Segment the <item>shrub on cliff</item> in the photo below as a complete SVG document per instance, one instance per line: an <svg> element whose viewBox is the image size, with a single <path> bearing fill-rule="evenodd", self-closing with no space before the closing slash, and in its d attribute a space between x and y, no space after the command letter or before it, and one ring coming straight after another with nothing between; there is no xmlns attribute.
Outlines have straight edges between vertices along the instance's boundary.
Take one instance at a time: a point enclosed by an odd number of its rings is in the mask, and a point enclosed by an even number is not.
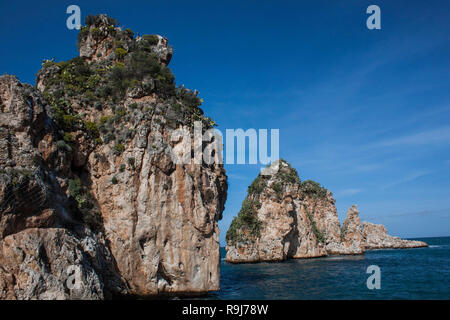
<svg viewBox="0 0 450 320"><path fill-rule="evenodd" d="M259 237L260 233L261 223L258 219L256 215L255 207L259 207L259 203L247 197L243 202L242 207L238 214L233 220L227 232L226 237L227 242L229 242L233 244L237 242L244 242L251 241L255 238Z"/></svg>
<svg viewBox="0 0 450 320"><path fill-rule="evenodd" d="M303 192L306 194L315 198L325 198L327 194L327 189L323 187L318 183L314 181L310 180L305 180L307 181L302 182L300 186Z"/></svg>
<svg viewBox="0 0 450 320"><path fill-rule="evenodd" d="M78 123L78 119L76 116L69 114L65 114L64 116L63 114L62 120L60 123L60 125L64 131L72 131L76 130L76 127Z"/></svg>
<svg viewBox="0 0 450 320"><path fill-rule="evenodd" d="M157 35L143 35L142 39L143 38L146 42L147 41L148 44L152 46L157 45L159 41L159 39Z"/></svg>
<svg viewBox="0 0 450 320"><path fill-rule="evenodd" d="M266 183L264 179L261 175L258 175L257 177L251 184L248 188L248 194L259 195L264 190Z"/></svg>
<svg viewBox="0 0 450 320"><path fill-rule="evenodd" d="M122 60L128 53L125 49L121 48L116 48L115 53L117 59Z"/></svg>
<svg viewBox="0 0 450 320"><path fill-rule="evenodd" d="M314 233L317 239L320 243L325 243L325 234L319 230L315 221L314 218L313 214L309 212L308 208L305 206L304 208L309 219Z"/></svg>
<svg viewBox="0 0 450 320"><path fill-rule="evenodd" d="M198 95L197 91L193 91L185 88L186 87L181 86L176 89L176 96L183 104L189 108L194 108L199 107L202 103L202 99L199 98Z"/></svg>
<svg viewBox="0 0 450 320"><path fill-rule="evenodd" d="M87 15L85 19L85 24L86 26L90 26L95 25L93 26L98 26L102 24L102 17L99 15ZM119 21L118 20L111 17L105 16L106 19L108 24L112 26L116 26L119 25Z"/></svg>
<svg viewBox="0 0 450 320"><path fill-rule="evenodd" d="M274 183L272 186L273 191L276 193L278 198L281 198L283 189L283 187L281 183Z"/></svg>
<svg viewBox="0 0 450 320"><path fill-rule="evenodd" d="M125 149L125 146L121 143L117 144L114 147L114 152L116 155L120 155Z"/></svg>
<svg viewBox="0 0 450 320"><path fill-rule="evenodd" d="M99 136L99 130L97 126L94 122L88 121L85 122L85 127L90 136L94 138L98 138Z"/></svg>
<svg viewBox="0 0 450 320"><path fill-rule="evenodd" d="M69 132L65 132L63 138L64 141L69 144L73 143L75 140L75 139Z"/></svg>
<svg viewBox="0 0 450 320"><path fill-rule="evenodd" d="M126 28L125 31L127 35L131 38L135 37L134 36L134 31L129 28Z"/></svg>
<svg viewBox="0 0 450 320"><path fill-rule="evenodd" d="M92 78L90 79L91 76L96 76L84 59L80 57L77 57L66 62L60 62L55 65L58 67L57 72L53 73L51 77L46 78L45 83L46 86L52 86L58 88L63 95L73 96L86 93L89 89L98 85L99 81L99 77Z"/></svg>
<svg viewBox="0 0 450 320"><path fill-rule="evenodd" d="M175 96L175 78L169 69L159 63L158 59L154 54L139 50L137 51L131 52L130 57L126 63L122 64L117 63L112 69L108 77L109 83L116 98L121 100L124 96L127 89L143 81L145 77L149 77L153 79L157 80L157 92L163 97Z"/></svg>
<svg viewBox="0 0 450 320"><path fill-rule="evenodd" d="M70 179L68 183L68 188L69 196L75 198L82 194L82 187L81 180L78 178L74 178L76 179Z"/></svg>

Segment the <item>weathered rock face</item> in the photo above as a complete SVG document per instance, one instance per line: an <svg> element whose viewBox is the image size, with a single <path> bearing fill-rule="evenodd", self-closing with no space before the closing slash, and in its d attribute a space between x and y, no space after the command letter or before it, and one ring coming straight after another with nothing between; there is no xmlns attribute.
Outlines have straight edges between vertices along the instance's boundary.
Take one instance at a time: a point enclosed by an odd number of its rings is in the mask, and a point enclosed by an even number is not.
<svg viewBox="0 0 450 320"><path fill-rule="evenodd" d="M0 242L0 299L43 299L47 300L78 299L105 299L104 285L115 286L119 290L123 290L123 286L116 274L108 274L109 269L112 262L102 243L92 234L80 238L70 233L67 229L55 228L33 228L16 233L5 238Z"/></svg>
<svg viewBox="0 0 450 320"><path fill-rule="evenodd" d="M301 189L300 181L296 171L284 161L275 162L272 166L278 166L278 172L270 176L259 175L249 188L249 193L238 216L233 221L227 233L227 253L226 260L232 263L266 261L280 261L289 258L308 258L326 255L324 240L322 234L318 231L314 217L314 208L309 207L309 203L314 203L313 195Z"/></svg>
<svg viewBox="0 0 450 320"><path fill-rule="evenodd" d="M184 166L174 165L168 157L161 157L161 152L168 148L157 143L152 133L146 139L150 147L139 147L138 139L132 141L130 147L124 151L122 156L116 156L105 147L102 159L91 156L89 160L92 176L93 193L99 204L107 237L121 273L126 279L133 293L144 295L162 292L200 292L219 289L219 232L217 223L224 207L226 184L223 170L218 167L212 169L194 164ZM130 157L136 158L134 168L128 167L121 173L119 169L121 163L126 163ZM116 184L110 183L113 176L118 180ZM150 146L156 144L156 153ZM159 130L153 127L153 132Z"/></svg>
<svg viewBox="0 0 450 320"><path fill-rule="evenodd" d="M0 298L37 299L100 299L119 294L144 295L205 292L219 289L219 223L226 199L227 181L223 166L190 160L178 163L173 160L194 153L193 124L198 120L204 131L215 123L203 115L197 93L175 85L173 76L167 66L173 53L165 38L156 35L134 38L132 32L115 27L113 20L104 16L90 17L90 24L81 29L79 37L80 57L64 62L45 61L37 76L37 90L19 83L16 78L9 76L0 77L0 144L1 148L0 195ZM81 269L83 289L69 290L66 283L70 274L67 270ZM203 148L211 147L212 141L203 141Z"/></svg>
<svg viewBox="0 0 450 320"><path fill-rule="evenodd" d="M320 233L326 252L333 252L337 254L342 252L341 234L340 225L334 199L331 192L321 187L313 181L306 181L300 186L306 196L304 200L305 208L311 213L318 233Z"/></svg>
<svg viewBox="0 0 450 320"><path fill-rule="evenodd" d="M365 250L365 246L362 231L362 227L360 219L358 215L359 213L355 204L348 210L346 218L343 223L341 233L341 247L338 253L343 254L343 253L354 254L362 254Z"/></svg>
<svg viewBox="0 0 450 320"><path fill-rule="evenodd" d="M424 242L400 239L400 238L388 235L384 226L379 224L375 224L367 222L364 222L363 227L363 236L365 243L366 249L382 249L391 248L393 249L426 247L429 245Z"/></svg>
<svg viewBox="0 0 450 320"><path fill-rule="evenodd" d="M46 127L46 115L38 94L29 86L22 86L14 76L1 76L0 81L0 135L1 139L0 162L0 194L2 215L0 217L0 239L8 235L26 228L51 225L55 218L54 209L47 205L52 195L49 192L49 174L39 162L38 144L49 131Z"/></svg>
<svg viewBox="0 0 450 320"><path fill-rule="evenodd" d="M366 249L379 248L408 247L423 246L424 243L408 241L386 235L385 230L370 224L364 224L364 236L356 204L349 209L341 229L334 200L330 191L326 190L317 183L312 181L301 182L295 170L284 159L272 164L267 172L277 172L266 176L259 175L248 189L248 194L237 217L233 221L227 233L227 252L226 261L234 263L269 261L279 261L291 258L310 258L333 254L351 255L364 253Z"/></svg>
<svg viewBox="0 0 450 320"><path fill-rule="evenodd" d="M56 143L58 133L52 120L47 114L47 108L40 93L28 85L22 85L14 76L1 76L0 81L0 130L1 134L0 187L0 299L99 299L123 292L125 288L102 234L94 234L85 227L72 207L73 203L64 192L64 174L70 171L70 158L58 150ZM71 274L71 270L80 274L80 287L68 290L67 281Z"/></svg>

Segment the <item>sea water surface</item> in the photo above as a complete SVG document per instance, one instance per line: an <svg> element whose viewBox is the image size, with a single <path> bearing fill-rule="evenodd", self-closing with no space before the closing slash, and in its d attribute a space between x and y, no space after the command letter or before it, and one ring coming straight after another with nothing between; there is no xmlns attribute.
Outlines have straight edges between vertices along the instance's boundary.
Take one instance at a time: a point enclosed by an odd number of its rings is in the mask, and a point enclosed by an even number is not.
<svg viewBox="0 0 450 320"><path fill-rule="evenodd" d="M208 295L207 299L450 299L450 237L418 238L413 240L422 240L429 244L429 248L369 250L364 255L356 256L334 256L311 259L293 259L277 263L237 264L230 264L225 262L225 249L221 247L221 290ZM366 274L367 266L376 265L381 269L381 288L371 290L367 288L366 281L371 274Z"/></svg>

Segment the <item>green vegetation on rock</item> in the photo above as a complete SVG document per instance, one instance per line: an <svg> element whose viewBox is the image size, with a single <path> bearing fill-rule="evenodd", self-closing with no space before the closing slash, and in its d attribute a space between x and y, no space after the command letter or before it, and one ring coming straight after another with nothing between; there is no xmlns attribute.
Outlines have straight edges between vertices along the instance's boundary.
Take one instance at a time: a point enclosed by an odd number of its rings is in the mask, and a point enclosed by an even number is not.
<svg viewBox="0 0 450 320"><path fill-rule="evenodd" d="M259 174L248 188L248 194L259 195L264 189L266 185L266 182L264 178L260 175Z"/></svg>
<svg viewBox="0 0 450 320"><path fill-rule="evenodd" d="M158 44L159 40L158 36L156 35L143 35L142 39L143 38L146 42L147 41L149 45L153 46Z"/></svg>
<svg viewBox="0 0 450 320"><path fill-rule="evenodd" d="M260 203L247 197L242 203L242 207L238 214L233 220L227 232L226 237L227 242L234 244L238 242L243 242L252 241L257 238L260 234L261 222L257 219L255 208L259 208Z"/></svg>
<svg viewBox="0 0 450 320"><path fill-rule="evenodd" d="M282 159L280 159L280 169L276 174L277 178L281 180L281 182L285 184L288 183L292 184L299 183L301 181L298 175L298 174L297 170L290 165L286 160ZM287 168L284 167L284 165L287 165Z"/></svg>
<svg viewBox="0 0 450 320"><path fill-rule="evenodd" d="M263 191L266 197L270 196L272 191L276 196L276 201L280 201L288 189L294 191L298 190L305 195L311 197L315 200L326 198L328 191L318 183L311 180L301 181L296 170L286 161L280 158L278 170L272 175L258 175L248 188L248 194L242 205L241 209L237 216L234 218L226 235L227 243L233 244L254 241L260 236L261 221L257 219L257 210L261 207L260 202ZM325 240L325 234L319 230L312 214L305 207L312 229L318 241L324 244ZM269 191L266 195L265 189Z"/></svg>
<svg viewBox="0 0 450 320"><path fill-rule="evenodd" d="M78 210L81 214L82 221L88 226L94 230L98 230L103 226L102 219L98 211L94 210L94 206L92 197L83 185L81 180L77 177L68 181L68 193L71 198L75 200Z"/></svg>
<svg viewBox="0 0 450 320"><path fill-rule="evenodd" d="M310 221L312 226L313 232L320 243L325 243L325 237L324 233L319 230L315 221L314 218L313 214L310 213L306 206L305 205L305 210Z"/></svg>
<svg viewBox="0 0 450 320"><path fill-rule="evenodd" d="M115 53L115 54L117 58L117 59L122 60L128 53L125 49L121 48L116 48Z"/></svg>
<svg viewBox="0 0 450 320"><path fill-rule="evenodd" d="M323 187L318 183L314 181L310 180L305 180L307 181L303 181L300 185L302 191L306 194L316 199L323 198L321 199L326 198L327 194L327 189Z"/></svg>

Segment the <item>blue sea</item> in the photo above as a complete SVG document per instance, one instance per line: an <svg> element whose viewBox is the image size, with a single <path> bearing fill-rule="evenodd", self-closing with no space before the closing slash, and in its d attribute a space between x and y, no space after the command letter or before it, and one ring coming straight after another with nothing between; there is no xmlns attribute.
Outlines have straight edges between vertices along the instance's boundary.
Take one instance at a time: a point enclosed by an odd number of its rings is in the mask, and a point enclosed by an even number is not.
<svg viewBox="0 0 450 320"><path fill-rule="evenodd" d="M371 250L360 256L334 256L311 259L294 259L276 263L238 264L230 264L225 261L225 249L221 247L221 290L210 294L207 298L212 299L450 299L450 237L416 238L431 245L427 248L403 249ZM369 290L366 284L367 278L372 275L366 272L369 265L377 265L381 271L381 288Z"/></svg>

